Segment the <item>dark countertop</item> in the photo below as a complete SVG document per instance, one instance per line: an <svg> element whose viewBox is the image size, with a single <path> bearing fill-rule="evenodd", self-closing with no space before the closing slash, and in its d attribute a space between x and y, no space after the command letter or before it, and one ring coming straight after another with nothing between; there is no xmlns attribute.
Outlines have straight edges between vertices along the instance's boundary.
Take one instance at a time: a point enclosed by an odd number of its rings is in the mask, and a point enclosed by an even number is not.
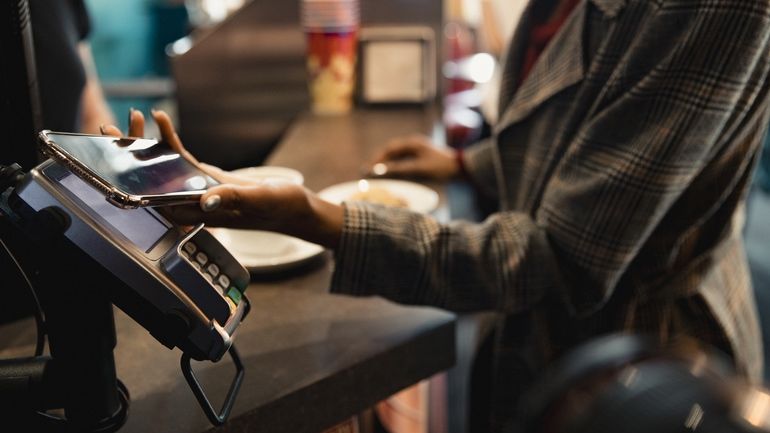
<svg viewBox="0 0 770 433"><path fill-rule="evenodd" d="M361 177L365 161L370 161L390 139L416 133L428 135L434 143L442 144L445 140L443 127L441 127L438 107L424 108L417 106L359 108L347 116L317 116L306 114L296 121L286 134L278 150L266 161L266 165L287 166L301 171L305 177L305 185L316 192L340 182L355 180ZM485 363L476 358L477 349L490 334L495 319L492 313L459 314L456 326L456 364L446 374L446 395L437 397L438 410L434 410L430 417L431 431L454 433L466 431L469 417L472 367ZM440 197L439 207L433 214L438 220L446 222L451 219L479 220L483 217L477 208L472 187L461 180L447 184L429 182L425 184L438 192ZM328 283L320 283L318 287L326 287Z"/></svg>
<svg viewBox="0 0 770 433"><path fill-rule="evenodd" d="M289 287L260 288L252 287L248 292L253 305L251 314L238 331L236 344L247 370L243 385L229 422L217 431L237 432L241 431L315 433L367 408L383 397L453 364L454 325L452 316L436 310L405 308L377 299L356 299ZM118 318L119 345L116 352L118 374L131 390L133 400L129 420L121 432L199 432L210 427L179 370L179 352L165 350L139 326L121 314ZM218 408L234 371L227 357L217 364L197 363L196 373Z"/></svg>
<svg viewBox="0 0 770 433"><path fill-rule="evenodd" d="M432 108L425 109L417 107L401 108L359 109L346 116L317 116L309 114L302 115L287 132L278 149L268 159L264 165L284 166L300 170L305 176L305 183L310 189L317 191L337 183L353 180L360 178L365 165L389 140L406 135L420 133L432 136L436 142L443 142L443 130L438 127L436 110ZM435 189L443 196L443 188L437 184L429 184Z"/></svg>
<svg viewBox="0 0 770 433"><path fill-rule="evenodd" d="M236 343L246 368L244 383L229 422L217 431L301 432L316 433L357 413L399 390L452 366L455 358L455 315L434 309L400 306L378 298L356 298L326 294L333 265L328 253L324 262L297 275L252 283L247 292L253 306L250 315L237 332ZM296 123L268 163L300 169L305 174L307 186L316 189L358 177L360 165L389 137L416 131L431 132L435 117L423 109L356 112L349 116L326 118L305 116ZM128 421L122 432L182 433L208 431L211 427L183 378L179 366L180 351L166 349L137 324L116 308L118 344L115 352L118 376L130 389L132 401ZM0 358L30 355L34 342L34 326L30 320L0 327ZM234 372L229 357L218 363L196 363L196 373L218 409Z"/></svg>
<svg viewBox="0 0 770 433"><path fill-rule="evenodd" d="M242 431L316 433L359 412L398 390L452 366L454 362L454 315L433 309L401 307L378 298L355 298L333 295L306 288L309 279L302 277L281 283L253 284L247 291L253 306L251 314L238 330L236 344L246 369L245 379L229 422L215 431L238 432ZM180 351L166 349L135 322L116 309L118 344L115 353L118 376L128 387L132 400L128 421L120 432L200 432L212 429L182 376L179 366ZM229 357L217 363L196 363L193 368L216 407L220 405L234 372ZM27 356L33 352L34 324L26 320L0 328L0 358Z"/></svg>

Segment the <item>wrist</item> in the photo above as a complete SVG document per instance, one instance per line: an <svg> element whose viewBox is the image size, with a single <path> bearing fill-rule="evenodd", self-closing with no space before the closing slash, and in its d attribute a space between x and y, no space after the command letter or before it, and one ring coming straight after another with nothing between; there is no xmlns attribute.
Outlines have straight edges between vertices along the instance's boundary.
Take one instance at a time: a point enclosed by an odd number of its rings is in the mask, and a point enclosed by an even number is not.
<svg viewBox="0 0 770 433"><path fill-rule="evenodd" d="M339 244L342 234L344 223L344 210L343 206L325 201L314 194L308 191L308 196L312 217L314 224L310 224L309 227L314 233L306 237L311 241L331 249L335 249Z"/></svg>
<svg viewBox="0 0 770 433"><path fill-rule="evenodd" d="M463 149L454 149L454 158L455 168L454 177L463 178L469 178L468 172L465 163L464 157L464 153Z"/></svg>
<svg viewBox="0 0 770 433"><path fill-rule="evenodd" d="M274 216L269 217L254 229L273 231L296 237L332 249L336 248L340 241L344 220L344 207L322 200L306 187L292 185L284 187L285 191L280 191L278 195L268 202L288 204L284 209L279 204Z"/></svg>

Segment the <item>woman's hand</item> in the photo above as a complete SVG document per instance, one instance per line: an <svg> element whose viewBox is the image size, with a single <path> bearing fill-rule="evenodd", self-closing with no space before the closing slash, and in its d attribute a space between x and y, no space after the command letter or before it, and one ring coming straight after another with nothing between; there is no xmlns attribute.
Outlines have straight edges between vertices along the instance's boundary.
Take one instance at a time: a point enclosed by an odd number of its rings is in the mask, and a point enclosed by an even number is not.
<svg viewBox="0 0 770 433"><path fill-rule="evenodd" d="M129 126L128 137L144 137L144 130L145 120L141 111L130 109L129 114ZM114 125L106 125L102 124L99 128L101 133L104 135L108 135L118 137L123 137L124 135L118 127Z"/></svg>
<svg viewBox="0 0 770 433"><path fill-rule="evenodd" d="M202 222L209 226L274 231L297 237L331 248L336 248L341 236L344 217L344 212L341 206L324 201L302 186L290 184L250 181L249 184L224 184L210 188L201 199L200 206L173 206L165 208L164 215L179 223L191 225Z"/></svg>
<svg viewBox="0 0 770 433"><path fill-rule="evenodd" d="M202 222L209 226L275 231L294 236L331 248L336 247L341 235L344 217L343 207L322 200L309 190L298 185L255 180L235 175L210 165L201 163L185 149L178 136L168 115L161 111L153 111L152 115L160 130L162 139L173 149L222 184L211 188L200 198L199 205L183 205L162 207L162 214L181 225L194 225ZM144 116L137 109L130 112L129 136L140 137L144 135ZM114 126L102 127L102 132L109 135L122 136L121 131Z"/></svg>
<svg viewBox="0 0 770 433"><path fill-rule="evenodd" d="M413 135L392 140L386 146L374 159L371 164L373 174L380 176L405 177L420 177L441 180L447 180L458 175L460 171L455 152L449 149L435 147L427 137L420 135Z"/></svg>
<svg viewBox="0 0 770 433"><path fill-rule="evenodd" d="M165 141L173 150L195 165L203 171L221 183L244 184L249 182L248 180L220 169L217 167L199 162L183 145L178 135L175 131L173 124L169 116L163 111L157 110L153 110L152 115L161 133L161 140ZM145 119L141 111L137 110L131 109L129 115L129 137L144 137ZM118 127L112 125L107 125L100 128L103 134L119 137L124 136Z"/></svg>

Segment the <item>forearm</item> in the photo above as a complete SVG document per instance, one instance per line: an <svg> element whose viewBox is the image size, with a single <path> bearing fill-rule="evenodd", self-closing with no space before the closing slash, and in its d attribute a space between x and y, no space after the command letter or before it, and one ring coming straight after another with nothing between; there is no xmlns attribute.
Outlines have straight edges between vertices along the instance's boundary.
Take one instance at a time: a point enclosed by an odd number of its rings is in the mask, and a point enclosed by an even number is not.
<svg viewBox="0 0 770 433"><path fill-rule="evenodd" d="M83 91L81 102L81 132L92 134L100 134L100 126L115 124L115 119L104 98L98 83L88 81Z"/></svg>
<svg viewBox="0 0 770 433"><path fill-rule="evenodd" d="M440 224L431 217L399 209L376 208L349 203L346 207L345 223L339 247L336 252L336 266L332 286L332 291L356 295L379 295L400 303L432 305L457 311L494 310L508 312L522 311L540 302L547 296L559 293L559 270L544 232L526 214L512 213L498 214L481 224L464 223Z"/></svg>
<svg viewBox="0 0 770 433"><path fill-rule="evenodd" d="M498 165L494 137L489 137L466 149L462 155L462 166L464 174L473 185L483 194L487 197L495 199L499 198L498 185L498 178L501 174Z"/></svg>
<svg viewBox="0 0 770 433"><path fill-rule="evenodd" d="M250 182L243 184L226 183L211 188L201 199L198 205L190 206L173 206L162 209L165 215L179 224L192 225L202 222L211 227L224 227L253 230L263 230L281 233L296 237L333 249L338 246L342 231L344 216L343 208L339 205L324 201L308 189L298 185L259 183Z"/></svg>
<svg viewBox="0 0 770 433"><path fill-rule="evenodd" d="M86 83L81 98L81 132L95 134L100 134L100 125L111 125L116 123L115 118L106 101L101 87L91 53L89 44L84 42L79 45L79 51L82 63L86 72Z"/></svg>

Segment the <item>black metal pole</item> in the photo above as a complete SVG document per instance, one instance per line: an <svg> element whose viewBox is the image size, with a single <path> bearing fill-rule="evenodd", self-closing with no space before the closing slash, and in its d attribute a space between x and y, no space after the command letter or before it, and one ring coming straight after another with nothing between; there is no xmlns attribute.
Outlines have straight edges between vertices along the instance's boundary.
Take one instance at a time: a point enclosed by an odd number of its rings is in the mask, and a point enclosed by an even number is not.
<svg viewBox="0 0 770 433"><path fill-rule="evenodd" d="M108 289L121 282L63 236L69 222L54 208L47 208L35 213L20 209L10 210L19 218L15 226L2 217L0 235L22 262L35 270L32 280L45 315L45 327L48 337L51 356L0 362L0 397L20 396L5 409L18 408L21 414L46 421L38 432L114 432L125 423L129 401L127 392L117 379L113 351L116 345L116 336L113 311ZM35 416L35 411L44 411L48 409L64 409L65 419L54 422L42 415Z"/></svg>
<svg viewBox="0 0 770 433"><path fill-rule="evenodd" d="M39 158L35 145L36 135L42 125L41 118L41 108L37 80L29 6L27 0L8 0L0 2L0 53L3 59L0 69L0 110L3 114L0 118L0 129L5 137L0 145L0 163L5 164L18 163L27 170L38 164Z"/></svg>

